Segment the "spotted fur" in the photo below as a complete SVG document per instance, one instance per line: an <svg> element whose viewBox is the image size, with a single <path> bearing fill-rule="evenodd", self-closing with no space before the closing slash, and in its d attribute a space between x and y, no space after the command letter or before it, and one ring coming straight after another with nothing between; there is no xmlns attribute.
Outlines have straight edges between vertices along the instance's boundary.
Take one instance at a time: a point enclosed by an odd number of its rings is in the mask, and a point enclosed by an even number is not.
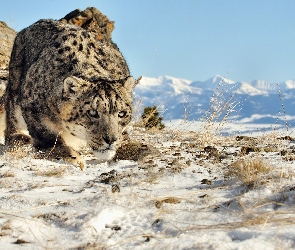
<svg viewBox="0 0 295 250"><path fill-rule="evenodd" d="M111 41L102 41L98 39L91 33L80 27L52 20L41 20L20 32L16 38L11 56L9 80L5 95L6 122L5 143L9 145L19 141L23 143L33 143L36 148L43 150L54 148L55 155L74 163L81 161L81 152L90 148L99 159L111 159L120 143L125 128L130 121L132 110L132 92L135 85L125 60L116 45Z"/></svg>

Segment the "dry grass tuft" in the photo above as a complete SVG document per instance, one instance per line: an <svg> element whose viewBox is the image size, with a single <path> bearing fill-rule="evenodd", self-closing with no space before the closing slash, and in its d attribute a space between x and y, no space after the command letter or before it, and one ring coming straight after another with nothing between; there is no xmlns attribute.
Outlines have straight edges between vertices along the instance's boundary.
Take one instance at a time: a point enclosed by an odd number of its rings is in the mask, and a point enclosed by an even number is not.
<svg viewBox="0 0 295 250"><path fill-rule="evenodd" d="M254 156L250 157L241 158L235 162L231 165L229 170L226 175L229 176L235 177L243 183L243 185L250 187L254 187L259 185L265 182L267 176L266 175L268 174L272 171L273 167L266 161L263 158L259 157L253 157Z"/></svg>
<svg viewBox="0 0 295 250"><path fill-rule="evenodd" d="M23 183L14 177L12 178L0 178L0 185L2 189L7 188L19 188L23 186Z"/></svg>
<svg viewBox="0 0 295 250"><path fill-rule="evenodd" d="M38 176L50 177L54 177L58 178L64 176L68 170L71 166L59 166L57 167L53 167L46 169L48 170L43 171L39 171L35 172L35 175Z"/></svg>
<svg viewBox="0 0 295 250"><path fill-rule="evenodd" d="M5 236L7 236L11 234L11 228L12 230L10 222L11 224L11 221L9 220L7 221L1 226L0 231L0 237Z"/></svg>
<svg viewBox="0 0 295 250"><path fill-rule="evenodd" d="M2 174L1 172L0 174L0 178L15 177L16 176L15 173L10 170L7 171Z"/></svg>
<svg viewBox="0 0 295 250"><path fill-rule="evenodd" d="M220 134L224 126L228 121L230 116L233 113L239 112L235 109L240 105L240 102L234 101L234 97L241 86L228 84L228 80L223 77L217 86L209 102L208 106L204 115L202 119L202 125L200 129L200 133L204 139L209 138L215 135Z"/></svg>
<svg viewBox="0 0 295 250"><path fill-rule="evenodd" d="M176 197L165 197L167 198L163 198L156 201L155 204L156 208L161 208L162 204L165 203L175 204L180 203L180 199Z"/></svg>
<svg viewBox="0 0 295 250"><path fill-rule="evenodd" d="M2 146L1 149L0 148L2 154L9 158L13 160L19 160L26 157L31 154L32 154L33 150L32 146L30 145L15 145L10 147Z"/></svg>

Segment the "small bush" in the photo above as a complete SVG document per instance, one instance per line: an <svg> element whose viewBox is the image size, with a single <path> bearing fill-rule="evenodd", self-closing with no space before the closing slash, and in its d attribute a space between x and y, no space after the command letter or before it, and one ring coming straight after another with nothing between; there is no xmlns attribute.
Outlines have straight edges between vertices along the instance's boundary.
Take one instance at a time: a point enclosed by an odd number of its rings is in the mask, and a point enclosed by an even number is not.
<svg viewBox="0 0 295 250"><path fill-rule="evenodd" d="M155 128L161 130L165 128L165 125L162 123L163 117L159 116L159 113L156 105L151 107L146 107L144 108L144 112L142 115L142 123L144 127L148 129Z"/></svg>

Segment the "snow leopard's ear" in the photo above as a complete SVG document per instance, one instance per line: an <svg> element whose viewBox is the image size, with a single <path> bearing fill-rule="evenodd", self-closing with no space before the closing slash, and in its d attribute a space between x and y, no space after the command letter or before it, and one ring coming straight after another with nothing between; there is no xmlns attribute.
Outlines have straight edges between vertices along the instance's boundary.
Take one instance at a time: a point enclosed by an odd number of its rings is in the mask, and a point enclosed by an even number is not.
<svg viewBox="0 0 295 250"><path fill-rule="evenodd" d="M82 80L74 76L69 76L71 77L67 77L64 81L63 92L63 97L69 99L74 99L80 94L87 90L89 84L87 84L88 82Z"/></svg>
<svg viewBox="0 0 295 250"><path fill-rule="evenodd" d="M125 88L126 89L130 91L133 91L134 87L138 84L141 79L141 77L135 81L134 82L134 78L133 77L129 77L124 83L123 85Z"/></svg>

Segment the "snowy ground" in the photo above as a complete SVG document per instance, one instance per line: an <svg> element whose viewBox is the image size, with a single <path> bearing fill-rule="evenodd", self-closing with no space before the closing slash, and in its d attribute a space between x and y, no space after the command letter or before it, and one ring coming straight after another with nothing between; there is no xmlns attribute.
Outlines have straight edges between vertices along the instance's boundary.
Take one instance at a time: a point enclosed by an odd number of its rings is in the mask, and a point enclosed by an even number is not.
<svg viewBox="0 0 295 250"><path fill-rule="evenodd" d="M285 124L277 124L251 123L245 123L229 121L224 123L212 123L211 128L213 132L217 133L219 132L224 135L239 135L258 136L275 132L283 133L289 135L295 136L295 128L288 126L288 129ZM184 121L180 119L174 119L172 120L166 120L163 122L169 129L176 130L193 131L197 132L205 128L206 130L206 123L198 121Z"/></svg>
<svg viewBox="0 0 295 250"><path fill-rule="evenodd" d="M52 162L45 159L35 159L32 151L24 149L6 150L3 146L0 158L0 249L290 249L295 248L295 143L291 137L281 138L281 133L263 134L257 137L216 136L195 132L179 131L180 126L160 132L146 132L138 128L131 129L131 139L140 143L147 153L142 155L138 161L122 160L112 163L90 164L82 171L77 167L60 162Z"/></svg>

